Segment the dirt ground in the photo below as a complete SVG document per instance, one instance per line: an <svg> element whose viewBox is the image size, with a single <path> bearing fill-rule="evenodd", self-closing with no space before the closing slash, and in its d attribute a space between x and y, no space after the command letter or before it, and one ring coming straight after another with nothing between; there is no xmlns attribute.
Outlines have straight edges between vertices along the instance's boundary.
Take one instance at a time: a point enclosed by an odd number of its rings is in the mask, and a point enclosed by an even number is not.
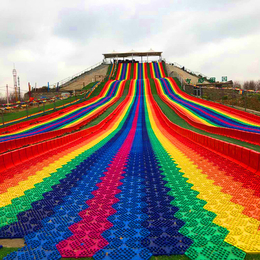
<svg viewBox="0 0 260 260"><path fill-rule="evenodd" d="M0 239L0 245L4 246L2 247L11 248L15 248L13 247L19 248L24 246L25 245L24 240L23 238L19 238L17 239Z"/></svg>

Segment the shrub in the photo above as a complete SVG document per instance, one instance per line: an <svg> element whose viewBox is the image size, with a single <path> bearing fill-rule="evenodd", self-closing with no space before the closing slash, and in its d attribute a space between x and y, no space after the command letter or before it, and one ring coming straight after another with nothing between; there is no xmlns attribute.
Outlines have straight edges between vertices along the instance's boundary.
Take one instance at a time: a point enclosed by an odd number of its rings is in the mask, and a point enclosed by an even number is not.
<svg viewBox="0 0 260 260"><path fill-rule="evenodd" d="M228 100L228 96L226 95L222 97L222 100Z"/></svg>

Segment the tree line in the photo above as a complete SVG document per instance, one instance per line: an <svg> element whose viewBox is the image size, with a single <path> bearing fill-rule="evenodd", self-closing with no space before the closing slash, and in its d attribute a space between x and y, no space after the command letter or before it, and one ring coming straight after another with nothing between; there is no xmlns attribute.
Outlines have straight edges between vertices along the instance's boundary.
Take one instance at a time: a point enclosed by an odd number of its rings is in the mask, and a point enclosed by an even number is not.
<svg viewBox="0 0 260 260"><path fill-rule="evenodd" d="M246 81L242 83L238 81L234 81L234 87L246 90L256 90L254 91L260 90L260 80L254 81L256 80L249 80L251 81Z"/></svg>

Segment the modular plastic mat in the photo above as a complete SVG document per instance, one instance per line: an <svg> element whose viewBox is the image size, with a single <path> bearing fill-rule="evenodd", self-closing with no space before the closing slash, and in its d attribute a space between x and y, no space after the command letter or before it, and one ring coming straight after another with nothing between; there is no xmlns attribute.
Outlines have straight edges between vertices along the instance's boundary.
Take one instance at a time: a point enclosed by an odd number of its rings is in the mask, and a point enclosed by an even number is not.
<svg viewBox="0 0 260 260"><path fill-rule="evenodd" d="M120 109L110 115L106 128L101 128L78 141L65 145L53 154L45 154L19 167L14 168L2 173L0 177L0 238L24 238L26 246L8 255L3 259L58 259L70 257L92 257L96 260L149 259L153 256L166 255L185 255L192 259L244 259L247 253L260 253L260 177L232 162L172 131L158 111L152 94L149 78L131 80L127 97L122 101ZM142 72L145 76L149 72ZM159 66L157 63L150 66ZM158 75L154 70L153 75Z"/></svg>

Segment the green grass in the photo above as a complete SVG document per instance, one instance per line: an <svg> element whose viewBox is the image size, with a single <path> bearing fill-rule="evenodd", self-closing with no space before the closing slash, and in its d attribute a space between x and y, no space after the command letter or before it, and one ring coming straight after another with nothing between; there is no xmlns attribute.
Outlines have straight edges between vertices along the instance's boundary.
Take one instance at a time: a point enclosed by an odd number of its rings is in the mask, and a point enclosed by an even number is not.
<svg viewBox="0 0 260 260"><path fill-rule="evenodd" d="M113 64L111 64L108 66L108 70L107 71L105 80L108 80L110 74Z"/></svg>
<svg viewBox="0 0 260 260"><path fill-rule="evenodd" d="M76 100L77 99L82 98L78 103L81 103L92 98L96 96L100 93L104 86L106 82L102 82L93 92L87 99L83 98L83 97L83 95L69 98L64 100L60 100L56 102L55 103L55 107L61 106ZM12 112L4 114L4 122L6 123L9 121L21 118L28 115L26 110L23 111L16 112ZM28 108L28 114L29 116L33 114L38 112L42 112L45 110L49 109L54 108L54 103L50 103L51 104L45 104L45 109L42 103L39 107L37 106L32 108ZM30 118L29 117L28 120L32 119L37 118L43 115L41 114L36 116ZM44 114L44 115L50 114L56 110L51 110L45 113ZM20 121L16 122L14 122L7 125L17 124ZM0 114L0 124L2 124L2 118ZM93 85L95 83L90 83L88 86L91 84ZM63 108L63 107L60 108L55 111ZM27 119L24 119L25 122ZM1 129L2 125L0 125Z"/></svg>
<svg viewBox="0 0 260 260"><path fill-rule="evenodd" d="M174 255L172 256L154 256L150 259L153 260L187 260L191 259L184 255ZM7 255L14 251L18 250L18 248L4 248L0 249L0 260L4 258ZM247 256L246 254L245 260L259 260L260 258L260 254L248 254ZM63 258L61 259L72 260L80 259L85 260L93 260L92 256L87 258Z"/></svg>
<svg viewBox="0 0 260 260"><path fill-rule="evenodd" d="M166 77L168 77L167 71L166 68L165 62L162 62L162 64L165 74Z"/></svg>
<svg viewBox="0 0 260 260"><path fill-rule="evenodd" d="M92 82L87 85L88 86L83 87L82 91L83 90L88 90L94 86L97 82Z"/></svg>
<svg viewBox="0 0 260 260"><path fill-rule="evenodd" d="M132 63L131 66L130 79L133 79L134 71L134 63Z"/></svg>
<svg viewBox="0 0 260 260"><path fill-rule="evenodd" d="M1 248L0 251L0 259L2 259L7 255L14 251L18 250L18 248Z"/></svg>
<svg viewBox="0 0 260 260"><path fill-rule="evenodd" d="M151 65L147 64L147 77L150 78L151 78L151 75L150 66Z"/></svg>
<svg viewBox="0 0 260 260"><path fill-rule="evenodd" d="M185 92L182 86L181 85L181 84L178 78L174 77L174 79L179 87L183 92Z"/></svg>
<svg viewBox="0 0 260 260"><path fill-rule="evenodd" d="M102 82L102 84L101 82L99 86L97 86L97 87L91 94L87 99L88 100L92 98L98 96L96 95L100 94L101 90L102 90L106 83L107 82Z"/></svg>
<svg viewBox="0 0 260 260"><path fill-rule="evenodd" d="M155 100L158 104L161 109L162 109L163 113L167 116L169 120L178 125L186 129L188 129L198 133L201 134L224 141L232 143L238 145L260 152L260 146L248 143L235 139L224 136L219 135L210 133L207 132L196 128L190 125L183 119L178 115L165 103L162 100L157 94L155 84L153 80L150 81L151 89L152 93Z"/></svg>
<svg viewBox="0 0 260 260"><path fill-rule="evenodd" d="M4 122L6 123L12 120L18 119L23 117L28 115L26 109L24 110L15 112L4 113ZM48 103L44 105L40 103L39 107L37 106L29 108L28 106L28 114L29 116L33 114L38 112L42 112L45 110L49 109L54 108L54 103ZM55 107L66 105L66 104L74 101L79 98L84 97L82 96L78 96L80 97L75 96L77 97L71 97L63 100L59 100L55 102ZM34 117L35 118L42 116L42 114ZM0 123L2 123L2 117L0 117ZM49 113L54 112L52 111L48 111L50 112L46 112L46 114ZM64 107L62 107L58 109L62 109ZM80 101L83 102L84 100ZM28 118L31 119L33 118ZM16 123L15 121L14 124Z"/></svg>

